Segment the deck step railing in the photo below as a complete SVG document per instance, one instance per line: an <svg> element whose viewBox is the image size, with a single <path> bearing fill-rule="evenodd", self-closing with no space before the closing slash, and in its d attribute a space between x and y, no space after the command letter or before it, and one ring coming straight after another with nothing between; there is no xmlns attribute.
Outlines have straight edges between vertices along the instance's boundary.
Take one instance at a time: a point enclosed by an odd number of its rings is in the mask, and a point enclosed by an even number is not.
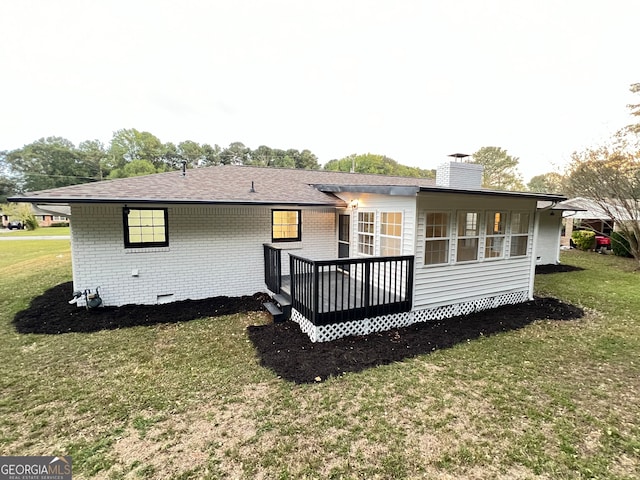
<svg viewBox="0 0 640 480"><path fill-rule="evenodd" d="M281 250L266 244L264 244L264 269L265 283L268 289L275 294L281 294L282 279Z"/></svg>
<svg viewBox="0 0 640 480"><path fill-rule="evenodd" d="M315 325L324 325L408 311L412 308L414 256L375 257L369 258L350 258L322 261L315 261L290 254L291 294L292 306Z"/></svg>

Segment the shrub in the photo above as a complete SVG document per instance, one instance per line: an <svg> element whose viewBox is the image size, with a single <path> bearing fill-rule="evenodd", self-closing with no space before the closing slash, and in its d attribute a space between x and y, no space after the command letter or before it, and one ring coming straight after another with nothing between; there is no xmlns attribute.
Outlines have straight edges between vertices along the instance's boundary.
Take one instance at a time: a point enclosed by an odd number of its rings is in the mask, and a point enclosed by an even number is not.
<svg viewBox="0 0 640 480"><path fill-rule="evenodd" d="M579 230L572 233L572 239L577 248L584 251L593 249L595 246L595 232L591 231L583 230Z"/></svg>
<svg viewBox="0 0 640 480"><path fill-rule="evenodd" d="M630 247L629 242L623 235L618 232L612 232L611 237L611 245L613 253L618 256L625 257L632 257Z"/></svg>
<svg viewBox="0 0 640 480"><path fill-rule="evenodd" d="M36 218L32 213L24 218L23 223L26 229L29 230L35 230L39 228L39 224Z"/></svg>
<svg viewBox="0 0 640 480"><path fill-rule="evenodd" d="M50 227L68 227L69 225L69 223L65 222L55 222L51 224Z"/></svg>

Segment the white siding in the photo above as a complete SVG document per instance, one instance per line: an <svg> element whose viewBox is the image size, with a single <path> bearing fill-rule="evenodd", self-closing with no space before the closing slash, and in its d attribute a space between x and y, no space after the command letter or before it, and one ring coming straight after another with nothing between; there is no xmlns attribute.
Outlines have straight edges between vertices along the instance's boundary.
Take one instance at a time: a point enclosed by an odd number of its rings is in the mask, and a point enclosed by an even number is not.
<svg viewBox="0 0 640 480"><path fill-rule="evenodd" d="M532 253L534 216L536 204L535 200L501 197L446 194L421 194L418 199L418 224L415 249L416 255L414 294L414 310L456 304L516 292L526 291L531 297L530 282L532 273L533 257ZM479 261L433 266L424 266L425 223L427 210L449 211L454 218L458 210L480 211L483 226L487 211L530 212L530 224L527 248L527 256L508 258L509 245L509 228L507 228L505 251L507 256L502 259L483 259L484 226L481 229ZM455 250L455 239L450 244L450 253Z"/></svg>
<svg viewBox="0 0 640 480"><path fill-rule="evenodd" d="M400 212L403 214L402 237L402 255L413 255L415 244L416 200L416 196L398 196L358 193L340 193L339 196L348 203L352 200L357 200L358 204L357 208L345 213L351 213L351 243L350 248L351 256L357 257L362 255L358 254L358 240L357 236L358 226L358 211L375 212L375 235L374 256L380 255L380 244L379 240L381 212Z"/></svg>
<svg viewBox="0 0 640 480"><path fill-rule="evenodd" d="M100 286L104 305L143 304L154 304L158 301L192 299L223 295L231 296L248 295L265 290L263 244L271 242L271 208L242 206L168 206L169 246L162 248L124 249L122 205L99 205L87 204L72 206L72 238L74 289L81 290ZM333 258L336 254L335 213L333 209L302 209L302 241L283 246L303 256ZM288 256L283 255L283 263L288 263ZM134 270L138 270L138 276L131 275Z"/></svg>
<svg viewBox="0 0 640 480"><path fill-rule="evenodd" d="M562 221L562 213L557 211L548 210L540 212L539 230L537 240L536 251L537 263L543 265L559 263L560 240Z"/></svg>

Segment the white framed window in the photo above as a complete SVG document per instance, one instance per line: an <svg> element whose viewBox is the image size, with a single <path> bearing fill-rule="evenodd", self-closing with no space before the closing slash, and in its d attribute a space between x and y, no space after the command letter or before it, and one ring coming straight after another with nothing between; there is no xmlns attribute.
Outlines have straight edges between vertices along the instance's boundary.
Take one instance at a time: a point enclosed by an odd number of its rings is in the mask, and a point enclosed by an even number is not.
<svg viewBox="0 0 640 480"><path fill-rule="evenodd" d="M450 227L450 212L444 211L431 211L426 213L426 231L425 246L424 265L432 265L445 264L449 263Z"/></svg>
<svg viewBox="0 0 640 480"><path fill-rule="evenodd" d="M507 213L503 211L488 211L486 217L486 221L484 258L487 259L503 258L505 254L505 246L507 217Z"/></svg>
<svg viewBox="0 0 640 480"><path fill-rule="evenodd" d="M480 232L480 224L479 226L480 217L479 213L474 211L459 211L457 215L457 234L458 238L457 243L456 258L456 262L474 261L478 260L478 256Z"/></svg>
<svg viewBox="0 0 640 480"><path fill-rule="evenodd" d="M381 212L380 229L380 256L394 256L401 255L402 251L402 220L403 214L400 212Z"/></svg>
<svg viewBox="0 0 640 480"><path fill-rule="evenodd" d="M530 222L531 216L529 212L512 212L511 217L510 246L510 257L527 256L529 234Z"/></svg>
<svg viewBox="0 0 640 480"><path fill-rule="evenodd" d="M374 248L375 226L375 212L364 212L362 211L358 213L357 245L358 253L365 255L373 256L375 251Z"/></svg>

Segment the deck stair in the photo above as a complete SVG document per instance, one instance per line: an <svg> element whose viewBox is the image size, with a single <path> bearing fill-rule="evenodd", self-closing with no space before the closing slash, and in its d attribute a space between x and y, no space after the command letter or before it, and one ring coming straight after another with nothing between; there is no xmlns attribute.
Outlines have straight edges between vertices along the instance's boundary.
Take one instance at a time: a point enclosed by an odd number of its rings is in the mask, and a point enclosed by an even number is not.
<svg viewBox="0 0 640 480"><path fill-rule="evenodd" d="M285 321L289 319L291 315L291 300L289 296L281 294L275 294L271 302L266 302L262 304L272 316L276 323Z"/></svg>

